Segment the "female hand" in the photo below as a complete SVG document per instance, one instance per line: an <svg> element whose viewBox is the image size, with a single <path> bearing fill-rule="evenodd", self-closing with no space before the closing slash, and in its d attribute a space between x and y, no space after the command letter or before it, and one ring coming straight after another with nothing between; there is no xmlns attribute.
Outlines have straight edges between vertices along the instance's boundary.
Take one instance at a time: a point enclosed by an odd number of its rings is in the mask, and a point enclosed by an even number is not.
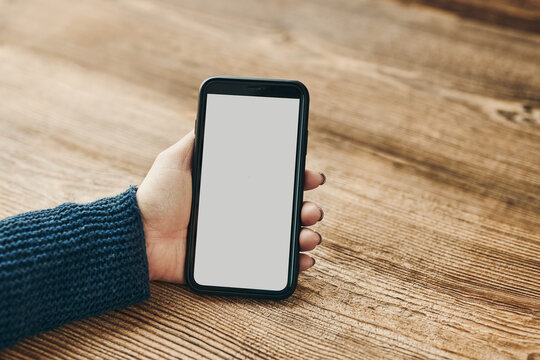
<svg viewBox="0 0 540 360"><path fill-rule="evenodd" d="M185 283L184 269L186 253L186 241L190 216L192 196L192 187L191 166L194 136L193 130L179 141L159 154L137 192L137 200L141 214L145 236L150 279L179 283ZM323 219L323 210L312 202L304 202L301 212L302 225L307 226L314 224ZM311 251L322 241L321 235L305 226L300 233L300 251ZM325 183L325 175L307 170L305 174L305 190L313 189ZM315 260L307 254L302 253L299 258L301 271L306 270L315 264Z"/></svg>

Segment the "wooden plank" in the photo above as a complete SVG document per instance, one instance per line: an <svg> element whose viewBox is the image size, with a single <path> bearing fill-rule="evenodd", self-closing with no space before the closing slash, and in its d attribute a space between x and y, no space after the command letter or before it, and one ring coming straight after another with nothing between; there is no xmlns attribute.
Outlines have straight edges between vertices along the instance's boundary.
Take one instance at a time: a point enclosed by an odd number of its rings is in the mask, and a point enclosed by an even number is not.
<svg viewBox="0 0 540 360"><path fill-rule="evenodd" d="M300 276L298 291L283 302L196 296L180 285L152 283L152 299L142 304L67 325L23 341L1 353L1 358L264 358L309 359L320 358L398 358L533 359L540 356L540 48L540 35L470 21L433 9L389 1L350 0L295 2L140 1L44 2L0 0L0 217L71 201L84 202L115 193L141 181L156 154L192 128L196 110L198 84L206 77L217 74L301 79L309 87L312 99L308 166L326 172L329 183L306 197L325 206L325 221L317 227L325 241L315 253L317 267Z"/></svg>
<svg viewBox="0 0 540 360"><path fill-rule="evenodd" d="M531 31L536 33L540 33L540 2L536 0L497 0L493 1L471 0L400 0L407 4L418 3L443 9L457 14L462 17L521 30Z"/></svg>

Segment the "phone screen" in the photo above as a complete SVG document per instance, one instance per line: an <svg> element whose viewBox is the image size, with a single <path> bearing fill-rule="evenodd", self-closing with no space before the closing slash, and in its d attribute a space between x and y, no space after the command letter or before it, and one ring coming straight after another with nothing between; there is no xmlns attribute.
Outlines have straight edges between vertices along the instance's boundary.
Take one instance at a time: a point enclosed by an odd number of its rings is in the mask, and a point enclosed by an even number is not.
<svg viewBox="0 0 540 360"><path fill-rule="evenodd" d="M199 285L280 291L285 288L288 280L297 142L299 119L300 99L294 98L216 94L207 94L201 169L196 243L193 276Z"/></svg>

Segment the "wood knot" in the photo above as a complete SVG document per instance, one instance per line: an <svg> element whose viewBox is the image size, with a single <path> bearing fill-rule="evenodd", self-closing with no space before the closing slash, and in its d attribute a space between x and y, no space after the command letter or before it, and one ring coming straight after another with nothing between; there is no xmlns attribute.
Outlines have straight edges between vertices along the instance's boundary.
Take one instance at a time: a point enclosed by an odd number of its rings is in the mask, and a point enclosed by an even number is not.
<svg viewBox="0 0 540 360"><path fill-rule="evenodd" d="M516 123L540 124L540 109L535 109L532 105L526 104L518 110L511 110L497 109L497 114L501 116L507 120Z"/></svg>

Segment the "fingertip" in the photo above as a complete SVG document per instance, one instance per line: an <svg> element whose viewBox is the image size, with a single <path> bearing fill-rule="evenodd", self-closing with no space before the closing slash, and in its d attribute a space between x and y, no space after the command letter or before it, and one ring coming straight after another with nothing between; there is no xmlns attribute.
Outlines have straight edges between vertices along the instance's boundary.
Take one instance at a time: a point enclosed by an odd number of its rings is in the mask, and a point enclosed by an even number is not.
<svg viewBox="0 0 540 360"><path fill-rule="evenodd" d="M300 251L311 251L322 242L322 236L317 232L311 229L307 228L303 228L300 233L299 238L300 247Z"/></svg>
<svg viewBox="0 0 540 360"><path fill-rule="evenodd" d="M314 189L323 184L326 182L326 176L321 172L315 172L307 169L305 170L304 185L304 189L306 190L310 190Z"/></svg>
<svg viewBox="0 0 540 360"><path fill-rule="evenodd" d="M304 254L300 254L299 262L300 264L300 271L304 271L312 267L315 263L315 259L308 255Z"/></svg>
<svg viewBox="0 0 540 360"><path fill-rule="evenodd" d="M314 203L309 201L305 201L302 207L301 212L301 216L302 224L306 226L314 225L316 223L320 221L324 218L324 211L318 206Z"/></svg>

